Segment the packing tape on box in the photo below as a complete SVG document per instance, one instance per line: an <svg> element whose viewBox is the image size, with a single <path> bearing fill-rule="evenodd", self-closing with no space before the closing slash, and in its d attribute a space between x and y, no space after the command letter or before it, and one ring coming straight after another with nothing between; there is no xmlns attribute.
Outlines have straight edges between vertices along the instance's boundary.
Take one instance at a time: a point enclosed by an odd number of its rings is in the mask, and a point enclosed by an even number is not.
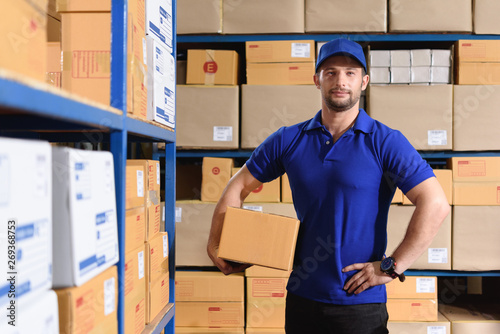
<svg viewBox="0 0 500 334"><path fill-rule="evenodd" d="M222 33L223 29L223 1L225 0L220 0L219 3L219 17L220 21L219 24L219 28L218 32L221 33Z"/></svg>
<svg viewBox="0 0 500 334"><path fill-rule="evenodd" d="M215 72L213 73L209 73L204 67L205 74L204 84L209 85L214 85L215 79ZM205 50L206 58L206 63L212 62L216 64L215 59L215 50ZM205 67L206 65L203 66Z"/></svg>

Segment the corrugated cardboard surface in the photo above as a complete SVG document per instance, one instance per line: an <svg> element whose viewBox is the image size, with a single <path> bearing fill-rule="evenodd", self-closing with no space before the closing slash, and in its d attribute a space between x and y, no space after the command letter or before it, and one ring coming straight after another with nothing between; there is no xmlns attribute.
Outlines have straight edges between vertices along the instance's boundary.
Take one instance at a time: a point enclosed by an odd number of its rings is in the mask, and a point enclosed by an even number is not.
<svg viewBox="0 0 500 334"><path fill-rule="evenodd" d="M142 294L136 294L129 302L125 301L124 332L126 334L134 334L141 333L145 326L145 310L146 312L145 303L145 293L146 291L144 286L144 290Z"/></svg>
<svg viewBox="0 0 500 334"><path fill-rule="evenodd" d="M438 1L432 0L422 0L418 1L408 0L389 0L389 23L390 21L389 31L394 32L400 31L423 32L429 31L458 32L472 32L472 0L442 0Z"/></svg>
<svg viewBox="0 0 500 334"><path fill-rule="evenodd" d="M125 217L125 253L133 250L139 247L144 244L145 239L146 219L146 214L143 206L137 208L126 210Z"/></svg>
<svg viewBox="0 0 500 334"><path fill-rule="evenodd" d="M245 277L268 277L288 278L291 272L287 271L270 268L254 265L245 270Z"/></svg>
<svg viewBox="0 0 500 334"><path fill-rule="evenodd" d="M500 157L495 157L469 156L467 157L453 157L448 160L448 165L452 170L454 183L463 182L472 183L479 182L500 181Z"/></svg>
<svg viewBox="0 0 500 334"><path fill-rule="evenodd" d="M394 321L437 321L438 317L438 304L437 299L420 299L392 298L388 298L387 303L387 310L389 314L389 320Z"/></svg>
<svg viewBox="0 0 500 334"><path fill-rule="evenodd" d="M453 149L457 151L478 150L500 150L500 142L498 139L500 136L500 113L495 111L500 103L500 85L458 85L454 86L453 117L454 126L453 141Z"/></svg>
<svg viewBox="0 0 500 334"><path fill-rule="evenodd" d="M161 183L160 170L159 161L155 160L139 159L127 159L127 165L132 166L143 166L145 173L144 185L145 185L146 194L150 195L152 191L156 193L158 198L159 198L160 187Z"/></svg>
<svg viewBox="0 0 500 334"><path fill-rule="evenodd" d="M190 49L187 53L187 69L186 84L204 85L238 85L238 79L239 57L237 51L227 50L200 50Z"/></svg>
<svg viewBox="0 0 500 334"><path fill-rule="evenodd" d="M201 327L176 327L175 330L176 333L191 334L245 334L245 329L243 328L221 328Z"/></svg>
<svg viewBox="0 0 500 334"><path fill-rule="evenodd" d="M222 33L222 0L177 0L177 34L193 34L216 33Z"/></svg>
<svg viewBox="0 0 500 334"><path fill-rule="evenodd" d="M176 211L179 211L179 217L176 218L176 266L215 266L207 254L207 244L212 218L216 203L203 202L199 201L176 201Z"/></svg>
<svg viewBox="0 0 500 334"><path fill-rule="evenodd" d="M291 62L289 63L247 63L246 69L247 75L247 84L251 85L314 85L313 77L315 70L315 62Z"/></svg>
<svg viewBox="0 0 500 334"><path fill-rule="evenodd" d="M132 251L128 252L125 256L125 280L124 284L125 306L125 333L136 333L142 331L145 325L145 302L146 286L145 263L145 246L143 245Z"/></svg>
<svg viewBox="0 0 500 334"><path fill-rule="evenodd" d="M394 280L386 284L387 294L387 298L403 298L430 299L437 298L437 277L433 276L407 276L404 282L399 282L399 280Z"/></svg>
<svg viewBox="0 0 500 334"><path fill-rule="evenodd" d="M233 158L218 158L204 157L203 160L202 171L201 200L205 202L217 202L220 198L225 188L231 177L234 164Z"/></svg>
<svg viewBox="0 0 500 334"><path fill-rule="evenodd" d="M240 262L260 265L278 269L291 270L293 262L296 241L299 225L299 221L292 218L262 213L238 208L228 207L224 220L224 225L222 231L218 256L225 259Z"/></svg>
<svg viewBox="0 0 500 334"><path fill-rule="evenodd" d="M176 302L176 326L209 327L219 327L223 328L230 327L240 327L244 326L244 301L236 302L181 302Z"/></svg>
<svg viewBox="0 0 500 334"><path fill-rule="evenodd" d="M248 41L245 43L246 57L246 62L257 63L282 62L315 62L315 42L312 40L293 40L291 41Z"/></svg>
<svg viewBox="0 0 500 334"><path fill-rule="evenodd" d="M447 318L442 314L438 312L438 317L437 321L433 322L416 321L412 322L400 321L389 321L387 326L390 333L420 334L428 334L432 333L441 334L451 334L451 325Z"/></svg>
<svg viewBox="0 0 500 334"><path fill-rule="evenodd" d="M247 328L246 331L247 334L255 333L264 334L285 334L285 329L283 328Z"/></svg>
<svg viewBox="0 0 500 334"><path fill-rule="evenodd" d="M494 270L500 270L500 257L496 256L486 256L483 254L500 254L500 225L497 218L500 217L500 206L459 206L455 205L453 208L453 234L452 269L457 270L479 271Z"/></svg>
<svg viewBox="0 0 500 334"><path fill-rule="evenodd" d="M427 269L451 270L452 243L451 238L452 228L451 213L445 219L436 236L428 248L412 265L409 269ZM402 240L403 240L407 227L415 208L414 206L407 206L391 205L389 212L387 232L388 232L388 240L386 254L391 255Z"/></svg>
<svg viewBox="0 0 500 334"><path fill-rule="evenodd" d="M280 177L270 182L264 183L259 187L252 191L246 198L244 202L246 203L265 202L280 202L280 195L281 191L280 190L281 186ZM232 174L233 176L242 168L232 168Z"/></svg>
<svg viewBox="0 0 500 334"><path fill-rule="evenodd" d="M161 221L161 207L160 203L156 204L152 204L147 207L146 212L146 236L147 240L151 240L153 238L159 233L162 228L160 225Z"/></svg>
<svg viewBox="0 0 500 334"><path fill-rule="evenodd" d="M500 40L459 40L455 43L456 61L459 62L479 63L494 62L500 62Z"/></svg>
<svg viewBox="0 0 500 334"><path fill-rule="evenodd" d="M305 121L312 118L321 108L321 92L313 85L242 85L242 105L241 116L242 120L241 129L241 148L255 148L265 140L271 134L283 126L288 126ZM312 84L314 69L309 78Z"/></svg>
<svg viewBox="0 0 500 334"><path fill-rule="evenodd" d="M60 16L59 14L59 19L57 19L49 15L47 17L47 42L61 42L61 25Z"/></svg>
<svg viewBox="0 0 500 334"><path fill-rule="evenodd" d="M246 320L246 324L247 328L255 327L262 328L284 327L285 321L286 287L288 278L269 278L247 278Z"/></svg>
<svg viewBox="0 0 500 334"><path fill-rule="evenodd" d="M47 63L46 82L56 87L61 87L61 46L60 42L47 42Z"/></svg>
<svg viewBox="0 0 500 334"><path fill-rule="evenodd" d="M177 271L175 280L176 290L176 302L181 301L244 301L244 278L243 273L232 274L227 276L220 272L205 272L183 271Z"/></svg>
<svg viewBox="0 0 500 334"><path fill-rule="evenodd" d="M289 203L249 203L247 204L243 204L242 208L266 213L288 217L296 219L297 215L293 204Z"/></svg>
<svg viewBox="0 0 500 334"><path fill-rule="evenodd" d="M282 175L281 180L281 202L286 203L293 203L292 193L290 188L289 179L286 173Z"/></svg>
<svg viewBox="0 0 500 334"><path fill-rule="evenodd" d="M305 32L387 32L387 1L383 0L370 1L362 0L357 0L348 2L337 0L333 1L329 0L307 0L305 3L306 7L305 12Z"/></svg>
<svg viewBox="0 0 500 334"><path fill-rule="evenodd" d="M500 63L496 62L481 63L463 62L456 62L456 79L455 83L459 85L500 85Z"/></svg>
<svg viewBox="0 0 500 334"><path fill-rule="evenodd" d="M176 143L177 147L192 148L235 149L239 147L239 86L189 86L177 85L177 122L176 126L177 132L177 136Z"/></svg>
<svg viewBox="0 0 500 334"><path fill-rule="evenodd" d="M304 33L304 0L277 0L273 1L259 0L251 1L223 1L223 34L244 34L267 33Z"/></svg>
<svg viewBox="0 0 500 334"><path fill-rule="evenodd" d="M452 119L453 85L417 86L397 85L381 86L371 85L369 92L369 112L370 116L392 128L401 131L415 148L419 150L433 150L452 149ZM409 118L413 121L408 122Z"/></svg>
<svg viewBox="0 0 500 334"><path fill-rule="evenodd" d="M169 248L168 241L168 236L166 232L161 232L156 236L148 242L146 249L147 253L145 257L146 268L146 272L147 280L152 283L157 281L167 274L168 274L168 257L168 252Z"/></svg>
<svg viewBox="0 0 500 334"><path fill-rule="evenodd" d="M148 301L146 309L146 323L148 324L154 320L154 319L160 312L169 302L169 275L168 271L161 276L155 281L150 281L149 285L148 296Z"/></svg>
<svg viewBox="0 0 500 334"><path fill-rule="evenodd" d="M456 305L448 304L439 304L439 310L447 319L451 321L452 331L453 334L469 334L474 333L495 334L500 332L500 311L497 306L484 304L475 303L473 304L460 304Z"/></svg>
<svg viewBox="0 0 500 334"><path fill-rule="evenodd" d="M56 0L56 8L57 12L111 12L111 0Z"/></svg>
<svg viewBox="0 0 500 334"><path fill-rule="evenodd" d="M500 12L500 2L493 0L475 0L473 14L474 12L474 34L500 34L500 23L497 18L496 13Z"/></svg>
<svg viewBox="0 0 500 334"><path fill-rule="evenodd" d="M144 207L145 203L146 192L144 180L145 178L145 173L144 166L138 165L132 165L128 164L126 167L126 191L125 195L126 203L126 209L131 209L137 207Z"/></svg>
<svg viewBox="0 0 500 334"><path fill-rule="evenodd" d="M25 75L43 82L45 79L47 64L47 32L46 28L47 22L47 16L44 11L40 11L39 8L45 10L48 4L48 0L37 0L33 6L33 1L21 0L16 1L2 1L0 4L0 45L2 52L0 52L0 67Z"/></svg>

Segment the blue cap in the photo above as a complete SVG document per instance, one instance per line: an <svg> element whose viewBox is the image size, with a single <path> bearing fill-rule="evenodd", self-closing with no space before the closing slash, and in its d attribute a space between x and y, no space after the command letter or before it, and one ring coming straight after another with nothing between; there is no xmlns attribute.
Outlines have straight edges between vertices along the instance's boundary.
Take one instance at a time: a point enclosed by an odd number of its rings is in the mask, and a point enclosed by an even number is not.
<svg viewBox="0 0 500 334"><path fill-rule="evenodd" d="M358 61L363 67L367 71L365 56L362 47L357 43L353 41L344 38L340 38L328 42L321 47L319 53L316 65L316 73L320 66L327 58L338 55L342 55L350 57Z"/></svg>

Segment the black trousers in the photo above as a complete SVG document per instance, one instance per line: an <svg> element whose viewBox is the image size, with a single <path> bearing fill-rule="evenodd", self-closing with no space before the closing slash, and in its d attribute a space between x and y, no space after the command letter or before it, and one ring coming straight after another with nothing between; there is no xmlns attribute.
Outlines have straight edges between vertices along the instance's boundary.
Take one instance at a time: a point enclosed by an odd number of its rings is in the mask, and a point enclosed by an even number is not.
<svg viewBox="0 0 500 334"><path fill-rule="evenodd" d="M387 326L388 315L385 303L380 303L353 305L336 305L319 302L303 298L288 292L286 302L286 314L285 329L287 334L388 334Z"/></svg>

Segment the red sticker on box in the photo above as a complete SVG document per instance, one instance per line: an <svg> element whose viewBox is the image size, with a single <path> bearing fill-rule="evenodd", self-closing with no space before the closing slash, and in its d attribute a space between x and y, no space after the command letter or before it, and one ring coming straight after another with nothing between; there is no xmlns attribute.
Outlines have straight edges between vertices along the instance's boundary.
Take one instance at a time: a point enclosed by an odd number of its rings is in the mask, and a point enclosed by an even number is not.
<svg viewBox="0 0 500 334"><path fill-rule="evenodd" d="M217 63L214 61L209 61L204 63L203 69L205 73L216 73L218 69Z"/></svg>
<svg viewBox="0 0 500 334"><path fill-rule="evenodd" d="M212 170L212 172L214 175L218 175L220 173L220 169L218 167L214 167Z"/></svg>

